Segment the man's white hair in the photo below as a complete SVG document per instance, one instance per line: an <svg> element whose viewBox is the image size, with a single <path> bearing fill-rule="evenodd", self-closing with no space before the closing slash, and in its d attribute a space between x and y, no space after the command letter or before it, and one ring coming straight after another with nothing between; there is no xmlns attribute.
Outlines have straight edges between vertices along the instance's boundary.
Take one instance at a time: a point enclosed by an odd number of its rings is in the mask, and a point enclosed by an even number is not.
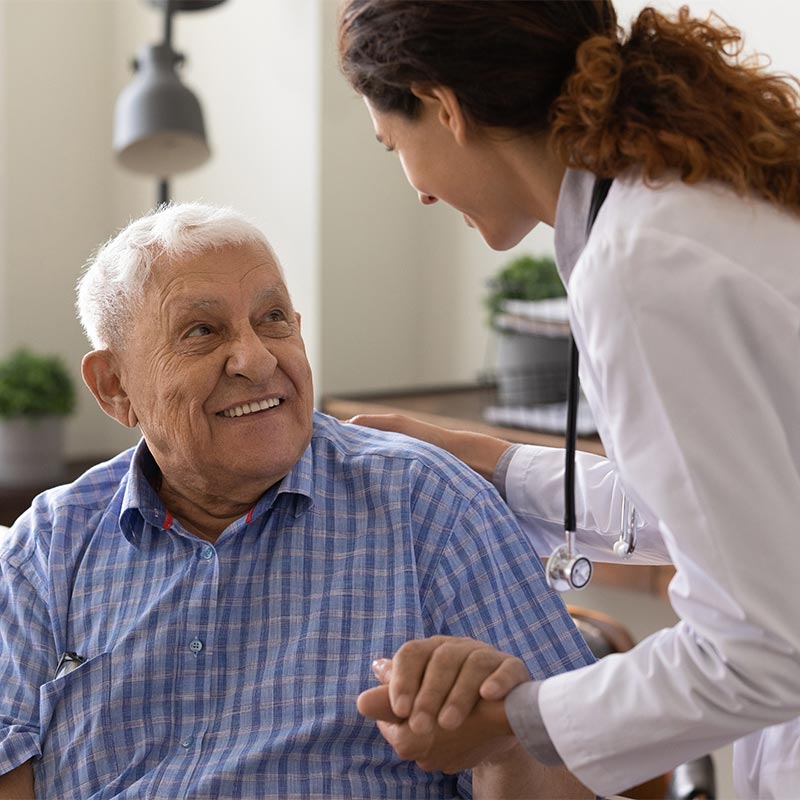
<svg viewBox="0 0 800 800"><path fill-rule="evenodd" d="M167 205L131 222L101 247L85 266L77 286L77 305L79 320L94 349L124 348L125 333L130 330L132 319L141 306L146 283L154 268L167 263L194 257L218 248L251 244L264 245L280 270L280 264L264 234L246 217L233 209L194 202Z"/></svg>

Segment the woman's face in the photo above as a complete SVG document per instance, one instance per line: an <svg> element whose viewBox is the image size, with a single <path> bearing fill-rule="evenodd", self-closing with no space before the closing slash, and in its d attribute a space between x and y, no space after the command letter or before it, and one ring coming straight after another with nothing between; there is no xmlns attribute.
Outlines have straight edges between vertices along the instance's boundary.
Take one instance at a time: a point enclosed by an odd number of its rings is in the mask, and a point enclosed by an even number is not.
<svg viewBox="0 0 800 800"><path fill-rule="evenodd" d="M465 124L463 118L455 121L453 109L432 95L422 98L422 108L419 117L410 120L398 112L381 112L365 99L378 140L389 150L397 153L408 181L417 192L421 203L428 205L441 200L461 212L467 225L476 228L491 248L504 251L514 246L541 220L553 224L535 176L531 176L530 164L522 165L521 160L530 161L530 140L519 137L497 137Z"/></svg>

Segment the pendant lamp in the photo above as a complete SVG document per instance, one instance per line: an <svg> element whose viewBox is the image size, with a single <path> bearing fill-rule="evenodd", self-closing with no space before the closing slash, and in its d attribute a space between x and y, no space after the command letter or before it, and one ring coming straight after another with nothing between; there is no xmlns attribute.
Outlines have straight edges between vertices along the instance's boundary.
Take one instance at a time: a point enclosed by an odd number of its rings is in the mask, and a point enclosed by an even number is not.
<svg viewBox="0 0 800 800"><path fill-rule="evenodd" d="M118 96L114 118L113 148L120 164L130 170L155 177L160 181L159 202L169 201L168 179L172 176L198 167L211 157L200 102L193 92L181 81L178 71L185 58L171 47L173 14L178 11L198 11L221 4L224 0L148 0L150 4L160 8L164 14L164 41L159 44L143 45L134 62L134 77Z"/></svg>

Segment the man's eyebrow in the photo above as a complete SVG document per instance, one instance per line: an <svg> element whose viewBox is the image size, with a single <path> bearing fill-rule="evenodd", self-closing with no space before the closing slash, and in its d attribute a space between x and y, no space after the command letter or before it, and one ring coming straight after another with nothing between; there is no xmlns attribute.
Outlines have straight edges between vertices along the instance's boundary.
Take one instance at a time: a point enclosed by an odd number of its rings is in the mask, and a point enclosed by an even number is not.
<svg viewBox="0 0 800 800"><path fill-rule="evenodd" d="M284 300L290 303L290 296L287 288L284 284L280 283L266 288L258 293L256 297L259 302L270 301L275 299Z"/></svg>
<svg viewBox="0 0 800 800"><path fill-rule="evenodd" d="M222 307L225 303L215 298L200 298L190 299L188 298L176 304L175 313L179 315L185 315L197 311L204 311L217 309Z"/></svg>
<svg viewBox="0 0 800 800"><path fill-rule="evenodd" d="M176 315L185 316L194 312L213 311L226 307L226 302L215 297L202 297L200 298L187 298L180 302L175 309ZM277 284L259 291L256 296L256 301L260 303L278 300L290 302L290 297L285 286L281 284Z"/></svg>

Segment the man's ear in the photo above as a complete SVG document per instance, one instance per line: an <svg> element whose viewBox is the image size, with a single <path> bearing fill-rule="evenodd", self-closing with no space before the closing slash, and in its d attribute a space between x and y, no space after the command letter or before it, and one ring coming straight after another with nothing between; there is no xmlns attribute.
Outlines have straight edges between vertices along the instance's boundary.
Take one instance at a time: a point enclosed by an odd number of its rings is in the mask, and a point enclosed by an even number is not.
<svg viewBox="0 0 800 800"><path fill-rule="evenodd" d="M117 360L109 350L95 350L85 355L82 361L81 369L84 382L92 393L103 411L125 427L136 427L138 421L121 381L117 364Z"/></svg>
<svg viewBox="0 0 800 800"><path fill-rule="evenodd" d="M468 135L468 121L463 109L455 93L451 88L444 86L426 86L419 84L413 84L410 91L422 101L424 105L431 107L436 114L439 122L449 130L455 138L458 144L463 145Z"/></svg>

